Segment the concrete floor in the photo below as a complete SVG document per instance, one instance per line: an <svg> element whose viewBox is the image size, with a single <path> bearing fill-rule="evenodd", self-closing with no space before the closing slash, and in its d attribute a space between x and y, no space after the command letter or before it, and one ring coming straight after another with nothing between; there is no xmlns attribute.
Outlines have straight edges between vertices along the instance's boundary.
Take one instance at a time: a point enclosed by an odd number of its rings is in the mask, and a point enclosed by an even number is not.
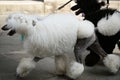
<svg viewBox="0 0 120 80"><path fill-rule="evenodd" d="M6 35L8 34L7 33L2 31L1 33L0 31L0 80L18 80L15 75L17 65L18 65L19 60L23 57L27 57L28 55L25 53L24 52L22 48L22 43L19 38L20 37L19 35L15 35L11 37ZM53 58L46 58L42 60L37 64L37 66L29 75L22 79L20 80L68 80L62 77L58 77L56 74L55 76L55 69L54 62ZM119 70L118 74L114 75L109 72L103 65L97 65L93 67L85 67L85 71L84 72L77 80L120 80L120 72Z"/></svg>

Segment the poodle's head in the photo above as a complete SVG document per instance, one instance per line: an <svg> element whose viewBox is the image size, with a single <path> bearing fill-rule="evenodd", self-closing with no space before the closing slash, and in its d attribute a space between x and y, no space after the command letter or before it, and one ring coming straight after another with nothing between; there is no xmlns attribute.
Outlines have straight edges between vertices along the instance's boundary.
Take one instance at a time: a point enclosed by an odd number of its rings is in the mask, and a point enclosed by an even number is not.
<svg viewBox="0 0 120 80"><path fill-rule="evenodd" d="M7 20L7 24L2 27L2 30L6 31L4 30L10 30L8 34L9 35L11 36L17 32L18 33L22 33L20 34L27 32L28 29L31 29L32 26L33 28L35 24L35 20L31 18L31 17L24 14L19 14L21 13L17 14L12 14L8 16Z"/></svg>

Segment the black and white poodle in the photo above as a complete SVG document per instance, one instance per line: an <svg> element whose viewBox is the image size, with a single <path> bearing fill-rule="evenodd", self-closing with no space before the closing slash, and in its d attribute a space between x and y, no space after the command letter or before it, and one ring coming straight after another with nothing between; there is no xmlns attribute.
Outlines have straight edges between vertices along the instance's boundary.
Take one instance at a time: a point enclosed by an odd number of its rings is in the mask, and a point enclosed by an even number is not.
<svg viewBox="0 0 120 80"><path fill-rule="evenodd" d="M95 25L96 29L96 34L98 39L101 46L104 50L107 53L112 55L112 53L114 49L116 44L118 44L118 48L120 45L119 41L120 37L120 12L118 10L110 8L102 8L100 7L105 6L105 2L101 1L100 3L98 0L76 0L76 5L72 6L71 9L71 10L75 11L75 14L78 15L81 13L84 14L85 19L90 20ZM88 55L87 56L85 60L85 64L88 66L94 66L99 60L100 62L101 57L102 56L100 56L94 52L90 48L90 54Z"/></svg>

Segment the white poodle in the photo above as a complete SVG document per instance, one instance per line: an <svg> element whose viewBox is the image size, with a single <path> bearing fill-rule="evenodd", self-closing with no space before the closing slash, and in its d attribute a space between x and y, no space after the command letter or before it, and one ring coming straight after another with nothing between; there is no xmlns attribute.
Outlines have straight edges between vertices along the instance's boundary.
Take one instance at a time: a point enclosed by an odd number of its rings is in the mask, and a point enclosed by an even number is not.
<svg viewBox="0 0 120 80"><path fill-rule="evenodd" d="M86 20L84 21L80 21L72 14L53 14L46 17L44 19L38 20L36 17L24 14L13 14L7 17L7 24L3 27L1 28L4 30L9 30L10 28L10 33L9 31L8 35L12 35L16 33L18 33L22 35L24 35L24 47L26 51L34 57L33 59L29 58L23 58L17 68L17 74L21 77L23 77L27 75L31 70L35 68L36 62L40 60L39 59L46 57L55 56L55 60L57 72L57 74L62 75L64 74L69 77L75 79L79 77L84 70L83 64L77 62L69 59L68 55L69 56L71 52L74 53L74 47L76 43L77 39L84 39L93 37L92 41L88 44L92 44L95 40L94 29L94 25L90 22ZM89 39L88 42L90 41Z"/></svg>
<svg viewBox="0 0 120 80"><path fill-rule="evenodd" d="M64 74L65 75L73 79L75 79L79 77L82 73L84 71L84 67L82 63L79 63L73 60L69 59L70 52L75 53L75 57L78 58L84 53L87 52L89 53L89 51L86 51L87 48L96 41L96 38L94 32L94 25L90 22L86 20L82 21L79 21L74 15L70 14L52 14L46 17L41 19L41 18L28 15L24 14L11 14L7 19L7 24L1 28L4 30L9 30L10 28L10 33L9 31L8 35L12 35L16 33L18 33L22 35L24 35L24 47L26 51L34 57L35 58L25 58L21 60L17 68L17 75L20 75L18 76L23 77L27 75L31 70L35 68L36 62L37 62L41 59L46 57L55 56L55 62L57 74L62 75ZM96 44L92 46L92 49L96 48ZM98 53L100 53L99 48L94 51L98 51ZM75 46L77 42L78 44L79 45ZM78 54L76 53L79 53L79 55ZM77 41L78 39L78 43Z"/></svg>

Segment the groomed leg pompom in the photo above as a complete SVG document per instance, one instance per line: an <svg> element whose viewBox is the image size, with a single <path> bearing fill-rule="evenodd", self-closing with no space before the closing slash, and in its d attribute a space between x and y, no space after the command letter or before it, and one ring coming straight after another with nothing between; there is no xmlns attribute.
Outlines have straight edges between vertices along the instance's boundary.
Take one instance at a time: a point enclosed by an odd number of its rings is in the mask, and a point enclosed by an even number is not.
<svg viewBox="0 0 120 80"><path fill-rule="evenodd" d="M67 69L66 76L71 77L69 78L75 79L79 77L83 72L84 71L84 67L83 64L81 64L77 62L71 62Z"/></svg>
<svg viewBox="0 0 120 80"><path fill-rule="evenodd" d="M105 66L111 71L109 72L115 73L113 74L117 73L120 67L120 56L113 54L108 54L104 59L103 61Z"/></svg>
<svg viewBox="0 0 120 80"><path fill-rule="evenodd" d="M17 68L17 72L16 70L17 74L18 77L23 77L27 75L28 73L29 75L29 72L35 68L36 64L33 60L32 58L23 58L20 62Z"/></svg>

